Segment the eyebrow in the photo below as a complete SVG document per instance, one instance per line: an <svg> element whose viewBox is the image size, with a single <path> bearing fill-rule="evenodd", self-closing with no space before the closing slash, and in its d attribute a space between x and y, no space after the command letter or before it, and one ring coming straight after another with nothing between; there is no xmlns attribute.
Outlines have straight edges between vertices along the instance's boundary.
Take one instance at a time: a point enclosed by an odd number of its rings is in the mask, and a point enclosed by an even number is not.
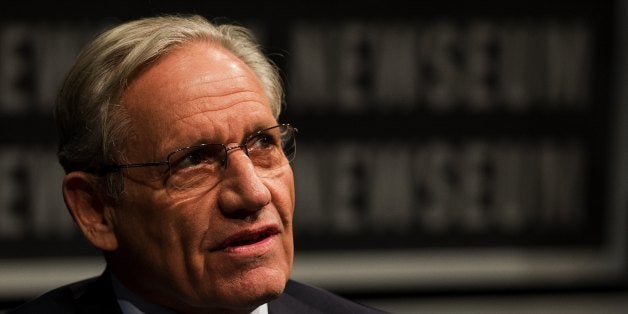
<svg viewBox="0 0 628 314"><path fill-rule="evenodd" d="M225 145L227 143L222 143L219 141L213 140L206 136L199 138L189 144L183 146L179 146L173 149L165 154L169 154L175 151L183 148L188 147L196 146L204 144L221 144ZM258 132L271 127L276 124L269 125L260 123L256 123L251 129L251 131L244 132L244 136L237 142L240 143L248 139L252 135Z"/></svg>

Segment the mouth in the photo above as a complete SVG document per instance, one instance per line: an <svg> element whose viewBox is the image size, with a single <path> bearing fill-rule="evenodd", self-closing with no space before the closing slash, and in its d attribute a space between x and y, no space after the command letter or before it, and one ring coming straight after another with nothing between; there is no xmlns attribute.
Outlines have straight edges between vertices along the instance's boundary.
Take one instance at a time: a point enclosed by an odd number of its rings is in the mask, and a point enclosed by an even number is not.
<svg viewBox="0 0 628 314"><path fill-rule="evenodd" d="M236 252L244 250L249 250L262 245L271 241L272 238L280 232L276 227L269 226L253 230L246 230L235 234L229 237L224 241L215 249L211 251L219 251Z"/></svg>

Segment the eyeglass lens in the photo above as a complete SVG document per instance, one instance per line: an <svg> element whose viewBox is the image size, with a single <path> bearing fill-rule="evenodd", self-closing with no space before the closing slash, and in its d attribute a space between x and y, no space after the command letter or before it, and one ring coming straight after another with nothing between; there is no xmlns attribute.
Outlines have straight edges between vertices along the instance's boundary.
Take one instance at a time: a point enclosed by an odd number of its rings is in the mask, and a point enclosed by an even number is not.
<svg viewBox="0 0 628 314"><path fill-rule="evenodd" d="M220 181L221 170L228 166L228 155L233 148L229 148L222 144L203 144L182 149L172 153L168 158L169 168L169 176L167 180L167 187L176 190L186 190L212 187ZM255 133L248 137L240 147L250 159L258 175L264 177L272 175L274 170L291 162L294 158L296 150L295 135L295 129L289 125L278 125Z"/></svg>

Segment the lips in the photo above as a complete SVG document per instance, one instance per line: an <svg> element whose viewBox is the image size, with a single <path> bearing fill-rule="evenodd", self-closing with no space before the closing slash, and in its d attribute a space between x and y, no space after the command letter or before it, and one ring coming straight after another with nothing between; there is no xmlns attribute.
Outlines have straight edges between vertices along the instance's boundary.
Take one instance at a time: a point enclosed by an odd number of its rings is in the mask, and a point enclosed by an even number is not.
<svg viewBox="0 0 628 314"><path fill-rule="evenodd" d="M279 233L279 230L275 227L270 226L252 230L246 230L235 234L229 237L225 240L218 246L212 251L217 251L233 249L239 247L250 246L262 242L267 239Z"/></svg>

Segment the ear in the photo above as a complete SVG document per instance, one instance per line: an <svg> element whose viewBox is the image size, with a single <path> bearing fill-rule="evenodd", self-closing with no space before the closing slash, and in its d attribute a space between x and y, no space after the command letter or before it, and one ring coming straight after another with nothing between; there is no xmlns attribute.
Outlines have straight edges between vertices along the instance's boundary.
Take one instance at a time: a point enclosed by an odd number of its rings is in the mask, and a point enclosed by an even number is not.
<svg viewBox="0 0 628 314"><path fill-rule="evenodd" d="M118 245L113 223L112 208L106 200L106 198L93 177L87 173L79 171L75 171L65 175L63 182L63 194L65 202L72 216L84 235L90 243L101 250L112 251L116 249Z"/></svg>

